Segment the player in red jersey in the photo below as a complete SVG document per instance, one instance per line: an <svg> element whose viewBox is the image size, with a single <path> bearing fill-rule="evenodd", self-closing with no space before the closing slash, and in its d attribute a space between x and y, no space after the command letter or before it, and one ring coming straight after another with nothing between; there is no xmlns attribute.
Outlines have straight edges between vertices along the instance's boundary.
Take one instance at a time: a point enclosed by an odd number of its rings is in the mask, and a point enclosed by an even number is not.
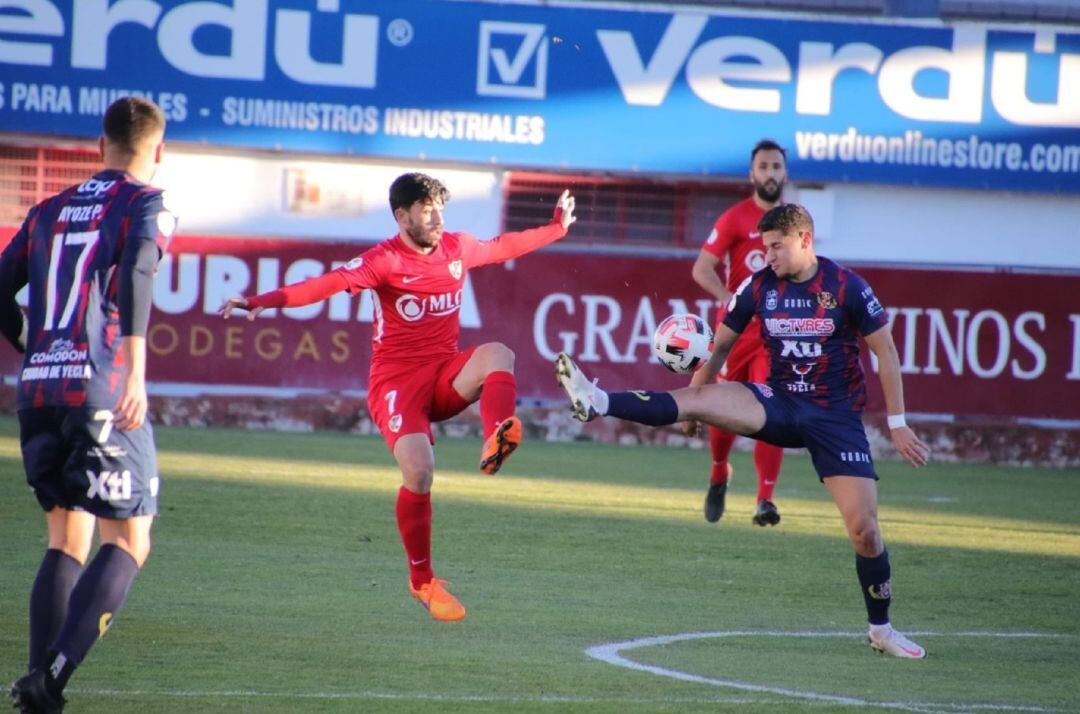
<svg viewBox="0 0 1080 714"><path fill-rule="evenodd" d="M264 309L307 305L344 291L355 294L366 288L375 291L375 321L368 393L368 408L401 469L403 480L395 506L398 526L409 563L410 591L438 621L461 620L467 611L445 587L446 581L435 577L431 561L431 490L434 468L433 437L430 424L451 418L479 399L485 440L479 466L483 472L494 475L522 440L522 424L514 414L516 401L513 352L501 343L491 342L461 351L458 346L462 289L469 269L515 258L563 238L574 220L575 199L566 191L559 197L550 224L482 241L468 234L443 231L443 209L451 194L441 182L422 173L408 173L397 178L390 187L390 205L399 228L397 235L374 246L340 268L313 279L253 297L229 299L219 312L227 319L235 309L248 310L252 320Z"/></svg>
<svg viewBox="0 0 1080 714"><path fill-rule="evenodd" d="M757 143L751 153L750 179L754 189L750 197L732 206L719 216L693 267L692 274L695 281L725 306L737 288L746 278L765 267L765 253L757 224L766 212L780 203L786 178L786 151L775 142L765 139ZM718 379L731 381L764 382L769 374L769 359L756 320L741 335L729 354L722 374ZM757 507L751 521L758 526L776 525L781 518L772 498L783 456L783 448L757 440L754 449L754 460L758 478ZM709 430L712 455L712 469L704 510L706 521L717 522L724 513L727 484L732 471L728 460L736 434L711 426ZM718 325L723 319L726 311L720 310L717 319Z"/></svg>

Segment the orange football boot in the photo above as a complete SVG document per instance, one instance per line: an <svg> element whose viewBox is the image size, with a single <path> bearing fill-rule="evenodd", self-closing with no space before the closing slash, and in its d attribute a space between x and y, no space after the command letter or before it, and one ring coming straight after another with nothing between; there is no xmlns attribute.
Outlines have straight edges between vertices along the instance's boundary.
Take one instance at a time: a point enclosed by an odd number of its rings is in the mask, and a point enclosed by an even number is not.
<svg viewBox="0 0 1080 714"><path fill-rule="evenodd" d="M415 589L410 581L409 586L410 594L415 598L426 608L434 619L442 621L455 621L463 619L466 614L466 610L459 600L444 587L449 581L432 577L431 581Z"/></svg>
<svg viewBox="0 0 1080 714"><path fill-rule="evenodd" d="M522 441L523 433L522 423L518 417L512 416L502 422L485 442L482 451L480 463L480 470L489 475L494 475L500 469L504 462L518 447Z"/></svg>

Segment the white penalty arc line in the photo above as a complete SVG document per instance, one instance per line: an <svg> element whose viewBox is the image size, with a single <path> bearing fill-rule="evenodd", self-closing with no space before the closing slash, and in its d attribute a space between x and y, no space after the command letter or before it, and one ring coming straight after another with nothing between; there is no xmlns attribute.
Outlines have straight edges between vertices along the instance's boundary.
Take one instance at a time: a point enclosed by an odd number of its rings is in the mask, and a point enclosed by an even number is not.
<svg viewBox="0 0 1080 714"><path fill-rule="evenodd" d="M741 637L852 638L866 637L863 633L834 631L830 632L749 630L741 631L694 632L663 636L654 636L619 642L601 644L586 648L585 653L590 657L613 665L688 682L728 688L750 692L777 695L823 703L862 707L871 707L921 712L986 710L1049 713L1058 710L1036 706L953 703L911 702L881 702L846 696L763 685L740 681L719 679L637 662L622 655L623 650L638 649L694 640ZM1018 632L1011 633L974 631L951 633L929 632L910 632L912 636L988 637L995 638L1057 638L1069 635L1050 633Z"/></svg>

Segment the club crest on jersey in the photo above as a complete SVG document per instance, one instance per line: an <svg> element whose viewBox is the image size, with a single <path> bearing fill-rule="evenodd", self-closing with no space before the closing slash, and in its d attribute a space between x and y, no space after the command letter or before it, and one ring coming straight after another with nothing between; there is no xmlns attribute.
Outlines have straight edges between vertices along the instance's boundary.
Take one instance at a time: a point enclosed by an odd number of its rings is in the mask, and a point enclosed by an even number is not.
<svg viewBox="0 0 1080 714"><path fill-rule="evenodd" d="M825 309L833 309L837 307L837 301L831 292L823 291L817 294L817 301L819 306Z"/></svg>
<svg viewBox="0 0 1080 714"><path fill-rule="evenodd" d="M777 308L778 300L778 294L776 290L769 290L766 294L766 300L765 305L767 310L774 310Z"/></svg>
<svg viewBox="0 0 1080 714"><path fill-rule="evenodd" d="M456 280L461 278L462 274L462 264L461 260L455 260L449 263L448 268L450 275Z"/></svg>

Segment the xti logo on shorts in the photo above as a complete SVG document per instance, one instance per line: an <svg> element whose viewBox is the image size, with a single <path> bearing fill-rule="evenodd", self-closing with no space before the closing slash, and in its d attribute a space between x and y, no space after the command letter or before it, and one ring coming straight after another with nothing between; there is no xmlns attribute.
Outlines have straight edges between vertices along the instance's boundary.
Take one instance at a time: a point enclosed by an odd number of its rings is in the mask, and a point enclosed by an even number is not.
<svg viewBox="0 0 1080 714"><path fill-rule="evenodd" d="M131 473L127 469L121 472L115 471L103 471L99 475L87 469L86 473L89 481L89 486L86 493L87 498L96 498L111 503L130 500L132 491L131 486Z"/></svg>

